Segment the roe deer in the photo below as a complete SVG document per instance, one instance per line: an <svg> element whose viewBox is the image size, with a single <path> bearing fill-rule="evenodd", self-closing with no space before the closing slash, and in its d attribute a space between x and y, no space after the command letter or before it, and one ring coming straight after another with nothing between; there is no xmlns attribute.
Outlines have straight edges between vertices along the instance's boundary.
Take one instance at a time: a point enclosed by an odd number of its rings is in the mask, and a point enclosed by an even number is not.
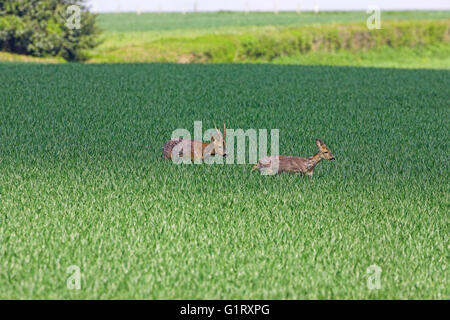
<svg viewBox="0 0 450 320"><path fill-rule="evenodd" d="M163 157L167 159L172 159L172 156L177 153L180 158L183 158L184 151L188 157L192 160L197 159L204 159L212 155L221 155L226 158L226 148L225 144L226 130L225 123L224 125L224 131L223 135L215 126L217 137L211 136L211 143L204 143L200 141L183 139L181 138L167 141L163 148Z"/></svg>
<svg viewBox="0 0 450 320"><path fill-rule="evenodd" d="M316 139L316 144L319 150L316 154L311 157L307 158L290 156L267 156L258 160L258 163L253 167L252 171L257 169L261 172L271 174L283 172L288 172L305 174L312 178L315 166L323 159L330 160L335 160L335 159L331 152L321 139ZM275 165L278 157L278 166Z"/></svg>

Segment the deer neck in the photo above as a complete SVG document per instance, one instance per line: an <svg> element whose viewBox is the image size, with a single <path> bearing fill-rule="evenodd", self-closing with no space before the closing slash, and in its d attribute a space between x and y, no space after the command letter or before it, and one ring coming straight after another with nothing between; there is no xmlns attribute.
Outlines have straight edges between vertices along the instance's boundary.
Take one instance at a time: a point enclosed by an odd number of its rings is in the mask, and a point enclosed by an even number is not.
<svg viewBox="0 0 450 320"><path fill-rule="evenodd" d="M311 170L313 170L318 163L322 160L322 158L319 151L316 154L311 157L308 158L308 163L307 168L308 166L308 171Z"/></svg>
<svg viewBox="0 0 450 320"><path fill-rule="evenodd" d="M203 154L206 155L215 155L214 144L212 141L211 143L205 145L207 146L204 147Z"/></svg>

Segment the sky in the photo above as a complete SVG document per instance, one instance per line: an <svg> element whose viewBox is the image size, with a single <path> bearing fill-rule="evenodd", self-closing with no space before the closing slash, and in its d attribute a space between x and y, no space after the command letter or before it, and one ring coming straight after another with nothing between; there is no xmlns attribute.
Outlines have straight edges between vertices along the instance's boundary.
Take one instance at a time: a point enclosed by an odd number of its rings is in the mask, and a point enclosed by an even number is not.
<svg viewBox="0 0 450 320"><path fill-rule="evenodd" d="M199 11L217 11L221 10L240 11L245 11L247 7L251 11L272 11L276 10L281 11L288 10L292 11L299 10L314 10L316 6L321 10L365 10L370 6L376 5L382 10L434 9L445 9L450 10L450 0L88 0L88 4L92 11L99 12L152 11L156 12L159 11L194 11L194 6Z"/></svg>

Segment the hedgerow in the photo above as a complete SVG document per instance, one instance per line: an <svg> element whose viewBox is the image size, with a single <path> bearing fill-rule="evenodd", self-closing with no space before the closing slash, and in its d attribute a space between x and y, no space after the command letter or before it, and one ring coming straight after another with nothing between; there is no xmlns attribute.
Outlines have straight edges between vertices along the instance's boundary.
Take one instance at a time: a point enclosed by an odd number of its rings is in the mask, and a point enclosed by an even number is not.
<svg viewBox="0 0 450 320"><path fill-rule="evenodd" d="M276 28L268 31L239 34L210 34L188 39L176 38L162 39L152 43L157 46L161 62L169 58L184 62L237 62L258 60L263 61L270 61L280 57L313 52L335 52L340 50L363 51L384 46L395 48L400 47L413 47L448 43L450 39L450 20L442 20L438 21L387 21L382 24L382 29L369 30L365 24L323 25L312 25L308 26Z"/></svg>

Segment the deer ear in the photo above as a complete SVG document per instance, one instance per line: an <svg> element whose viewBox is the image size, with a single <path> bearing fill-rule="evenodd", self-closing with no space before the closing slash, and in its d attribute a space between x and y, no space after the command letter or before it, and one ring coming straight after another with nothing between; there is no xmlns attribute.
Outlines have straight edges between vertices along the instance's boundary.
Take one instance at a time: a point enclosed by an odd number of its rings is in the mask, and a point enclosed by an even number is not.
<svg viewBox="0 0 450 320"><path fill-rule="evenodd" d="M323 145L324 145L323 141L320 139L316 139L315 144L316 142L316 144L319 148Z"/></svg>
<svg viewBox="0 0 450 320"><path fill-rule="evenodd" d="M217 128L215 128L217 135L219 138L219 139L224 136L222 134Z"/></svg>

